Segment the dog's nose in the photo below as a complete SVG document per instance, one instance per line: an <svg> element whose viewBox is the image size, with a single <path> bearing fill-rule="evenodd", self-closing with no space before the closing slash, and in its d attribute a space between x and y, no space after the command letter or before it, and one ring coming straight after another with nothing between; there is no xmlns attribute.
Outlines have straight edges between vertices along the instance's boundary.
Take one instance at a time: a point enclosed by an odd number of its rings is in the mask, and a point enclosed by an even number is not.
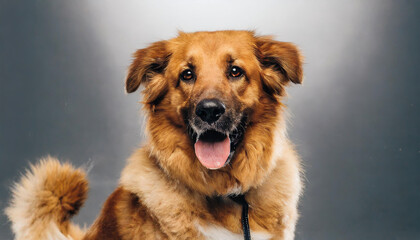
<svg viewBox="0 0 420 240"><path fill-rule="evenodd" d="M202 120L210 124L218 120L220 117L225 111L225 107L223 103L219 100L215 99L205 99L201 101L197 104L196 111L196 115L200 117Z"/></svg>

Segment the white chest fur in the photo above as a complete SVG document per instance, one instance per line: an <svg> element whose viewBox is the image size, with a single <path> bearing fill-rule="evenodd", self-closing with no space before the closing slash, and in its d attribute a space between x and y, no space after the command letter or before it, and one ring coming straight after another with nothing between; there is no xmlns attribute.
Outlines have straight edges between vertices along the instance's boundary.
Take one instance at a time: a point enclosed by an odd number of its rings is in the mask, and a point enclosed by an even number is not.
<svg viewBox="0 0 420 240"><path fill-rule="evenodd" d="M202 226L197 224L197 229L204 235L207 240L221 240L219 239L228 240L243 240L244 238L242 234L237 234L230 231L225 228L218 226L214 225L210 225L205 227ZM271 239L272 235L268 233L262 232L255 232L251 231L251 236L253 240L267 240Z"/></svg>

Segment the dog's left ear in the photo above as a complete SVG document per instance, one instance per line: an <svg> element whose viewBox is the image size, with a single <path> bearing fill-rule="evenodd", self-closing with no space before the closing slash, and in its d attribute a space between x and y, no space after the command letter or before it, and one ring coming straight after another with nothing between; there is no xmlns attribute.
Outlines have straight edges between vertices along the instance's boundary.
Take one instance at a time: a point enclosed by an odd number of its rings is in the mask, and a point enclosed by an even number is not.
<svg viewBox="0 0 420 240"><path fill-rule="evenodd" d="M168 86L162 75L164 72L169 60L170 55L167 50L165 41L160 42L157 42L144 49L137 50L133 55L134 59L129 68L126 80L126 86L125 86L127 93L131 93L137 90L141 84L145 84L144 95L144 103L152 103L166 93Z"/></svg>
<svg viewBox="0 0 420 240"><path fill-rule="evenodd" d="M256 55L262 67L262 81L264 90L270 94L281 96L284 92L283 86L284 87L290 82L297 84L302 84L303 73L302 66L303 59L297 47L293 43L275 41L268 37L258 37L256 41Z"/></svg>

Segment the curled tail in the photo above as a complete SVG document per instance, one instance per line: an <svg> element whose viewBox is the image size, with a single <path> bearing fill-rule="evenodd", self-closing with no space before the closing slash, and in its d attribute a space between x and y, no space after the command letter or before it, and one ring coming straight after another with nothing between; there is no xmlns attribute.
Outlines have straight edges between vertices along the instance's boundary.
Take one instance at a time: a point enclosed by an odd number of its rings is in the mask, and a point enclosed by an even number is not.
<svg viewBox="0 0 420 240"><path fill-rule="evenodd" d="M87 197L88 187L88 183L85 172L81 169L76 169L67 163L61 164L57 159L50 157L46 157L36 164L31 166L21 178L19 182L15 183L12 189L12 197L8 207L5 212L12 224L12 229L15 235L15 240L42 240L46 239L57 240L68 240L66 239L78 240L82 238L84 233L78 226L74 225L70 222L70 218L77 213Z"/></svg>

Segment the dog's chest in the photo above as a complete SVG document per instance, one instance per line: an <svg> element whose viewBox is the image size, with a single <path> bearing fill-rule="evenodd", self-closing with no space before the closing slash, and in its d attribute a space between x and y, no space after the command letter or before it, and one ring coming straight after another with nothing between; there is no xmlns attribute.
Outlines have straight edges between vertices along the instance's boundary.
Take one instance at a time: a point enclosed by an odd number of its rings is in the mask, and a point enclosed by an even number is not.
<svg viewBox="0 0 420 240"><path fill-rule="evenodd" d="M202 233L201 234L205 236L205 239L210 240L221 240L219 239L228 240L243 240L244 236L241 234L234 233L222 227L214 225L211 225L204 227L200 225L197 225L198 230ZM271 239L272 235L268 233L264 232L255 232L251 231L251 236L253 240L267 240Z"/></svg>

